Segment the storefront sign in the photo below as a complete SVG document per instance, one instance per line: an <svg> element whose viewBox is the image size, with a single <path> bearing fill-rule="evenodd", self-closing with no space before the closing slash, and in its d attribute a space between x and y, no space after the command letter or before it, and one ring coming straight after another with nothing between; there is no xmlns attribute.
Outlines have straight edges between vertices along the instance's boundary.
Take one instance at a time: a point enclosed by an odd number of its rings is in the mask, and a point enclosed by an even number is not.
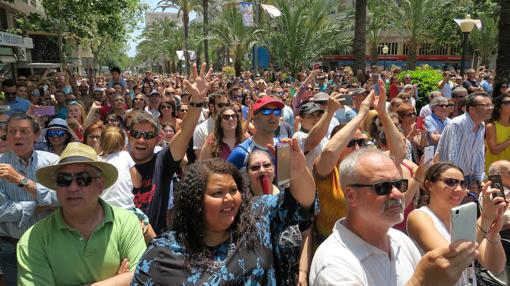
<svg viewBox="0 0 510 286"><path fill-rule="evenodd" d="M0 46L7 46L18 47L29 48L33 48L33 44L32 39L28 37L24 37L17 35L12 34L3 32L0 32Z"/></svg>

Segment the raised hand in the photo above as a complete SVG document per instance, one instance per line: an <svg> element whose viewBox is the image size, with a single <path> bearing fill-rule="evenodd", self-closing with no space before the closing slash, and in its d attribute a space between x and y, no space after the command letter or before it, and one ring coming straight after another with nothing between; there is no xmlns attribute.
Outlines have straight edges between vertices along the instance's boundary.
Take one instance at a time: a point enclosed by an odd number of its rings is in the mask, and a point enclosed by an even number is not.
<svg viewBox="0 0 510 286"><path fill-rule="evenodd" d="M330 96L328 100L327 105L328 112L334 113L335 112L340 108L342 107L342 101L345 101L345 98L342 97L342 95L336 92L333 92Z"/></svg>
<svg viewBox="0 0 510 286"><path fill-rule="evenodd" d="M213 70L211 67L208 72L205 72L206 68L206 64L205 63L201 65L200 74L198 74L196 64L193 64L193 84L185 78L183 82L186 88L191 94L191 102L198 103L203 102L206 96L211 85L211 78Z"/></svg>

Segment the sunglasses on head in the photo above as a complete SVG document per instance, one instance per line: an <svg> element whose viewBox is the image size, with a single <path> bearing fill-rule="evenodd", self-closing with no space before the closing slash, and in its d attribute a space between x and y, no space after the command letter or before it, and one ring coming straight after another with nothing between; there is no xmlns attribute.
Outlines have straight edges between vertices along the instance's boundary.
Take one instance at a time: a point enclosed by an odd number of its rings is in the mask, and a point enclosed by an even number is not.
<svg viewBox="0 0 510 286"><path fill-rule="evenodd" d="M90 174L87 172L81 172L73 175L68 173L58 173L56 178L56 182L59 187L67 187L71 185L74 179L76 182L80 187L86 187L90 185L93 179L99 178L101 177L94 177Z"/></svg>
<svg viewBox="0 0 510 286"><path fill-rule="evenodd" d="M260 164L256 165L253 165L249 166L250 171L255 172L261 170L262 168L266 169L270 169L274 166L273 165L271 162L268 162Z"/></svg>
<svg viewBox="0 0 510 286"><path fill-rule="evenodd" d="M366 143L365 139L361 138L359 139L354 139L350 140L348 144L347 143L347 147L351 148L355 146L355 145L359 145L357 146L362 147L366 145Z"/></svg>
<svg viewBox="0 0 510 286"><path fill-rule="evenodd" d="M282 113L282 109L273 109L267 108L262 108L260 111L264 116L268 116L272 114L276 116L280 116Z"/></svg>
<svg viewBox="0 0 510 286"><path fill-rule="evenodd" d="M235 114L224 114L220 117L222 117L222 120L236 120L237 118Z"/></svg>
<svg viewBox="0 0 510 286"><path fill-rule="evenodd" d="M467 184L466 181L462 180L455 179L451 178L443 178L445 179L440 179L440 181L444 182L447 186L452 188L456 188L460 185L462 189L463 189L467 188Z"/></svg>
<svg viewBox="0 0 510 286"><path fill-rule="evenodd" d="M403 193L407 191L408 187L408 180L406 179L400 179L402 180L392 181L386 181L374 184L352 184L349 186L356 187L371 187L375 193L379 196L385 196L392 192L393 187L397 188L401 193Z"/></svg>
<svg viewBox="0 0 510 286"><path fill-rule="evenodd" d="M52 137L63 137L65 135L66 131L64 130L48 130L47 132L47 136L51 138Z"/></svg>
<svg viewBox="0 0 510 286"><path fill-rule="evenodd" d="M135 130L131 130L130 133L131 136L137 139L139 139L143 136L144 139L152 139L156 137L156 133L154 132L143 132Z"/></svg>

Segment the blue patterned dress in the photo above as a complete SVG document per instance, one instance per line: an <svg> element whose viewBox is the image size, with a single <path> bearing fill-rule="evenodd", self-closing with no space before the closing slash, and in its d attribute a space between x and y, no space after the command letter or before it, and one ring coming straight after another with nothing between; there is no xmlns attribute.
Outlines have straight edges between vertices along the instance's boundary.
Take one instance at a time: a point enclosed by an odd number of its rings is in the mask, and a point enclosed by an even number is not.
<svg viewBox="0 0 510 286"><path fill-rule="evenodd" d="M206 285L210 286L225 285L277 285L277 276L281 275L280 270L274 266L280 263L274 260L284 256L278 242L281 233L288 227L309 220L319 209L317 196L312 210L306 210L299 205L287 189L275 196L267 195L255 198L251 204L251 211L256 220L256 230L257 240L253 249L249 249L242 244L238 248L234 243L227 241L210 249L215 263L206 270L188 272L184 266L187 253L185 246L178 242L174 231L169 231L152 240L146 252L137 266L131 285Z"/></svg>

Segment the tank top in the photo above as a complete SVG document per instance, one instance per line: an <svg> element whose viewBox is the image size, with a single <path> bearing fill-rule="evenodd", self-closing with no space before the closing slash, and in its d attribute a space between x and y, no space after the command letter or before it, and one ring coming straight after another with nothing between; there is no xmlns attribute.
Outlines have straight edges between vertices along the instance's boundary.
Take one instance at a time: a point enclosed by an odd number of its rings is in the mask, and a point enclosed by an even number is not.
<svg viewBox="0 0 510 286"><path fill-rule="evenodd" d="M485 171L488 175L488 169L491 164L496 161L501 160L510 160L510 146L497 155L492 153L488 147L486 151L485 167ZM495 126L496 132L496 144L499 144L510 138L510 126L505 126L497 121L493 122Z"/></svg>
<svg viewBox="0 0 510 286"><path fill-rule="evenodd" d="M450 234L443 223L436 215L431 209L426 206L419 208L414 211L420 211L428 215L432 220L436 229L446 241L450 242L451 238ZM473 264L464 270L461 276L455 285L456 286L474 285L475 286L477 285L476 281L476 277L474 269L474 265ZM415 241L416 245L420 251L423 256L425 253Z"/></svg>

